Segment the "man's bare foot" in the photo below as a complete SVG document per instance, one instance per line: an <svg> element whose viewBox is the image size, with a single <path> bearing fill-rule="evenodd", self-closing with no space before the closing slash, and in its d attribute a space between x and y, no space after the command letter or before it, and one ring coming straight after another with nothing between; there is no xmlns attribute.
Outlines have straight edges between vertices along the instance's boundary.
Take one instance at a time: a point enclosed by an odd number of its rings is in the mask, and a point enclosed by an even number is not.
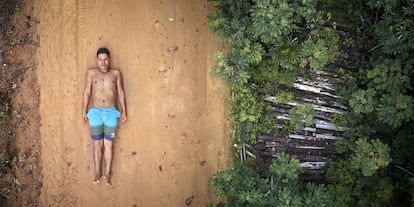
<svg viewBox="0 0 414 207"><path fill-rule="evenodd" d="M105 181L105 184L108 186L112 187L112 185L111 180L109 175L104 175L103 177Z"/></svg>
<svg viewBox="0 0 414 207"><path fill-rule="evenodd" d="M100 177L102 176L98 175L95 175L95 177L93 181L93 184L96 184L100 182Z"/></svg>
<svg viewBox="0 0 414 207"><path fill-rule="evenodd" d="M93 184L96 184L100 182L99 177L98 179L95 179L93 180Z"/></svg>

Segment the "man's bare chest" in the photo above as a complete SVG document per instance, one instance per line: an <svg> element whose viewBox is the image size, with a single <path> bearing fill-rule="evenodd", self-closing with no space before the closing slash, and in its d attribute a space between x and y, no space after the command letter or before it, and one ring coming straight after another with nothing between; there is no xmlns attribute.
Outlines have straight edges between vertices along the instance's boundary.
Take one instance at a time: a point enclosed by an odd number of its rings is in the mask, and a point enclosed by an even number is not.
<svg viewBox="0 0 414 207"><path fill-rule="evenodd" d="M97 74L92 77L92 87L96 89L104 88L105 89L115 89L116 87L116 78L115 76L106 74L106 75L101 74Z"/></svg>

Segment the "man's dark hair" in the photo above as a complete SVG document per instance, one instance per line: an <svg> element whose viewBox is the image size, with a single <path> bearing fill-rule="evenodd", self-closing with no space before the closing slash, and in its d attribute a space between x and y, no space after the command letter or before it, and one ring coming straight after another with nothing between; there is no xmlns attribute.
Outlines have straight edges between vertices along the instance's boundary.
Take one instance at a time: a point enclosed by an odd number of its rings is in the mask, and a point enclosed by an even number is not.
<svg viewBox="0 0 414 207"><path fill-rule="evenodd" d="M109 58L110 56L110 52L109 51L106 47L101 47L103 48L99 48L97 51L97 56L100 54L107 54Z"/></svg>

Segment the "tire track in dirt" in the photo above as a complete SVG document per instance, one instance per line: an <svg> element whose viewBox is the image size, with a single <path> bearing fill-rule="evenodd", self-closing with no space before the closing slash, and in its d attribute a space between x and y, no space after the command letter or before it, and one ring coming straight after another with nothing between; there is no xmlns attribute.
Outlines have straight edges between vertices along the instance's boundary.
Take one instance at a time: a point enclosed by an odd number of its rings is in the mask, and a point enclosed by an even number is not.
<svg viewBox="0 0 414 207"><path fill-rule="evenodd" d="M77 34L79 43L77 44L78 46L77 55L78 59L77 66L79 71L85 70L84 74L80 73L78 76L78 80L77 82L79 86L83 86L86 72L86 68L81 68L82 65L86 66L85 58L81 58L86 50L85 45L91 44L87 41L86 37L90 36L90 32L87 28L86 21L87 23L87 18L85 14L88 12L92 13L94 12L93 7L92 1L79 1L78 6L78 29ZM93 172L92 145L89 141L80 135L78 136L81 137L81 146L84 146L82 151L81 151L80 155L84 157L85 163L80 163L80 169L84 169L88 173ZM82 134L88 134L87 130L84 129L79 132ZM82 88L83 87L79 87L78 93L81 94L83 93ZM84 179L87 179L85 172L84 176L80 176ZM82 170L79 172L84 172Z"/></svg>
<svg viewBox="0 0 414 207"><path fill-rule="evenodd" d="M77 24L76 19L76 2L69 2L63 1L58 3L56 7L52 7L48 4L42 4L39 11L51 14L51 19L42 19L40 24L37 30L46 30L50 32L41 38L41 48L44 47L47 51L44 57L40 58L38 70L43 71L39 76L41 95L41 102L51 103L44 105L40 104L40 111L42 118L41 137L42 135L42 158L44 181L42 189L42 194L47 195L41 202L54 204L51 206L60 205L64 205L71 206L75 205L77 199L73 189L77 184L76 145L72 140L65 137L71 131L78 131L75 125L68 128L63 126L65 121L58 118L63 117L67 120L71 120L75 119L76 114L64 113L62 107L69 111L75 110L76 106L76 100L72 99L73 95L77 93L77 82L76 71L67 66L76 64L76 55L73 50L67 50L64 48L73 48L76 44L76 39L73 34ZM60 82L55 77L65 77L65 81ZM47 62L48 61L58 67L48 67ZM61 24L54 24L56 19L62 20ZM62 61L66 67L61 67L58 61ZM56 47L55 53L50 49ZM43 116L46 113L51 116ZM44 159L46 155L48 159Z"/></svg>
<svg viewBox="0 0 414 207"><path fill-rule="evenodd" d="M61 176L61 180L59 180L58 185L62 190L57 196L56 200L71 205L76 205L77 198L74 190L74 186L77 186L77 164L76 162L77 158L75 148L78 148L71 139L65 139L63 135L62 143L63 144L61 157L63 161L64 169ZM61 40L64 46L76 46L77 44L76 34L77 22L77 8L76 1L70 2L65 1L61 11L65 19L69 20L65 26L65 30L73 31L73 34L68 37L62 35ZM61 75L67 77L67 81L64 87L65 92L60 94L60 98L66 101L60 105L71 108L72 110L76 110L76 101L63 96L63 94L72 95L76 94L77 83L76 72L75 70L64 70ZM77 59L76 50L68 52L65 56L64 62L70 62L74 57L74 64L78 63ZM68 117L68 120L72 120L77 118L75 114L60 114ZM64 128L61 134L66 135L68 130L72 130L69 128Z"/></svg>

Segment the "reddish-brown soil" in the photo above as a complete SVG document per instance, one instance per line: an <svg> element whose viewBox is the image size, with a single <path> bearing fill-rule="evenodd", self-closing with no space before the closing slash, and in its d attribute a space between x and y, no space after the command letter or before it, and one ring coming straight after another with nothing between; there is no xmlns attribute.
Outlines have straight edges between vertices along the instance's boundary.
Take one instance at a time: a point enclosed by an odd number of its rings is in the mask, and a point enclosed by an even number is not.
<svg viewBox="0 0 414 207"><path fill-rule="evenodd" d="M211 72L215 51L222 48L219 41L209 32L206 25L209 7L206 1L185 0L181 1L167 0L158 1L148 0L137 1L131 0L85 0L67 1L35 0L24 7L19 15L23 25L34 24L26 28L29 41L8 58L24 62L24 75L21 81L10 85L13 89L13 121L16 125L16 135L13 143L16 148L15 175L21 192L9 193L16 196L14 201L7 201L14 206L25 206L37 203L41 206L132 206L153 207L176 206L204 206L215 201L214 193L207 185L207 180L217 171L229 166L229 130L224 99L227 95L227 89ZM95 65L96 48L106 45L111 51L111 66L119 69L123 72L129 120L120 126L114 148L112 188L102 183L92 185L93 173L92 146L87 125L81 119L82 95L86 70Z"/></svg>
<svg viewBox="0 0 414 207"><path fill-rule="evenodd" d="M38 47L38 40L35 34L34 26L36 22L31 15L33 9L31 5L24 6L19 4L15 7L13 3L5 1L3 9L11 9L15 8L18 13L14 16L1 16L5 19L10 18L10 21L4 21L0 41L0 49L4 52L1 56L1 82L0 86L3 95L7 93L10 98L11 104L9 123L7 127L1 129L1 160L6 160L10 167L0 178L0 187L2 200L0 206L38 206L40 191L42 184L40 141L39 86L37 81L36 66L36 51ZM6 123L2 123L3 128Z"/></svg>

